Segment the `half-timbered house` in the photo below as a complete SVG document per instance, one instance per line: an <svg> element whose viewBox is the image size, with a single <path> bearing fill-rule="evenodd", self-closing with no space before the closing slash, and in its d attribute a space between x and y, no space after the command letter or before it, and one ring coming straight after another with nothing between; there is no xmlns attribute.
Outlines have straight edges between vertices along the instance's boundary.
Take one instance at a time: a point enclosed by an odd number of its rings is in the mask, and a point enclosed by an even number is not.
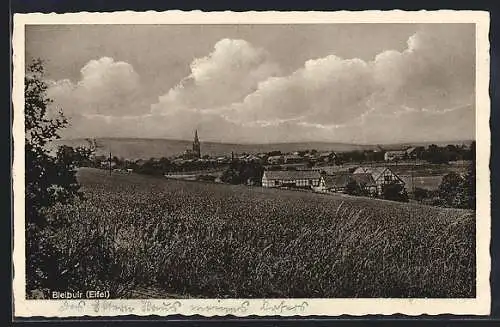
<svg viewBox="0 0 500 327"><path fill-rule="evenodd" d="M316 171L292 171L265 171L262 178L262 187L288 187L307 188L318 187L320 183L321 178L321 174Z"/></svg>

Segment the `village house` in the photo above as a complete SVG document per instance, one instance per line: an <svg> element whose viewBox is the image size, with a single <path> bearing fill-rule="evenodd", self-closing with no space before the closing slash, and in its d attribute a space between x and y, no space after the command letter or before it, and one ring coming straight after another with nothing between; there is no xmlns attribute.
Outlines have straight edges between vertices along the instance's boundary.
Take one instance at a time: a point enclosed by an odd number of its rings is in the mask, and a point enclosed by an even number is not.
<svg viewBox="0 0 500 327"><path fill-rule="evenodd" d="M353 182L357 184L367 195L376 195L377 189L376 183L373 179L372 175L367 173L362 173L354 174L347 171L339 171L333 174L323 174L320 183L319 187L315 189L315 191L322 192L327 192L346 193L348 185Z"/></svg>
<svg viewBox="0 0 500 327"><path fill-rule="evenodd" d="M276 156L269 156L267 160L269 164L282 164L284 160L282 156L278 155Z"/></svg>
<svg viewBox="0 0 500 327"><path fill-rule="evenodd" d="M245 157L243 161L251 163L261 163L262 161L263 160L259 157L255 155L251 154L250 154L246 156Z"/></svg>
<svg viewBox="0 0 500 327"><path fill-rule="evenodd" d="M398 150L396 151L386 151L384 154L384 160L387 161L397 161L402 160L404 159L406 155L406 151L402 150Z"/></svg>
<svg viewBox="0 0 500 327"><path fill-rule="evenodd" d="M388 167L358 167L353 173L353 175L366 174L370 175L375 183L375 187L370 187L371 190L379 195L382 195L383 186L392 183L396 183L400 184L404 186L405 182L396 174Z"/></svg>
<svg viewBox="0 0 500 327"><path fill-rule="evenodd" d="M323 152L319 154L318 158L320 162L328 163L334 161L336 157L336 154L333 152Z"/></svg>
<svg viewBox="0 0 500 327"><path fill-rule="evenodd" d="M417 148L415 147L411 147L405 150L406 154L406 157L409 159L416 159L417 155Z"/></svg>
<svg viewBox="0 0 500 327"><path fill-rule="evenodd" d="M353 179L361 189L369 195L374 196L379 194L378 191L377 184L373 177L374 176L370 173L359 173L355 174L351 174Z"/></svg>
<svg viewBox="0 0 500 327"><path fill-rule="evenodd" d="M220 156L215 159L217 163L222 164L226 163L230 163L231 162L231 158L224 156Z"/></svg>
<svg viewBox="0 0 500 327"><path fill-rule="evenodd" d="M338 192L343 193L349 183L352 179L352 174L348 172L340 172L332 174L326 175L322 175L319 187L316 191L325 192Z"/></svg>
<svg viewBox="0 0 500 327"><path fill-rule="evenodd" d="M298 155L294 154L290 155L285 155L284 158L284 163L287 164L293 164L300 163L304 161L304 158Z"/></svg>
<svg viewBox="0 0 500 327"><path fill-rule="evenodd" d="M415 159L416 157L416 147L410 147L404 150L398 150L386 151L384 154L384 160L387 161L397 161L407 159Z"/></svg>
<svg viewBox="0 0 500 327"><path fill-rule="evenodd" d="M262 187L287 187L308 188L317 187L320 185L321 175L318 171L310 171L304 170L306 171L265 171L262 178Z"/></svg>

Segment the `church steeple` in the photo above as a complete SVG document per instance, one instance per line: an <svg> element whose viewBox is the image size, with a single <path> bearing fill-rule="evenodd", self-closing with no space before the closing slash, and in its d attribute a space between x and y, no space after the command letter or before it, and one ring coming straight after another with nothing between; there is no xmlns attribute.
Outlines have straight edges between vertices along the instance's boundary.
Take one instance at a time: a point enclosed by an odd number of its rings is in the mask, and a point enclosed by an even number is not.
<svg viewBox="0 0 500 327"><path fill-rule="evenodd" d="M192 148L192 149L195 154L197 158L201 158L201 153L200 144L198 136L197 130L195 130L195 134L193 143Z"/></svg>

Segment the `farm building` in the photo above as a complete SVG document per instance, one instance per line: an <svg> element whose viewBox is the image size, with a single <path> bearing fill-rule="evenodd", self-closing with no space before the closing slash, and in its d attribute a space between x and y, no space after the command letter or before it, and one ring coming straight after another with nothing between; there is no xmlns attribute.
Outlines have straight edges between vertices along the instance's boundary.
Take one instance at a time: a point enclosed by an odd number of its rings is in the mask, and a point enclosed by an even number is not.
<svg viewBox="0 0 500 327"><path fill-rule="evenodd" d="M267 161L268 161L269 164L279 164L283 163L283 157L278 155L276 156L272 156L268 157Z"/></svg>
<svg viewBox="0 0 500 327"><path fill-rule="evenodd" d="M284 158L284 163L287 164L293 164L300 163L304 161L304 158L298 155L293 154L291 155L285 155Z"/></svg>
<svg viewBox="0 0 500 327"><path fill-rule="evenodd" d="M366 177L361 177L361 175L359 174L370 175L375 183L376 187L376 193L381 194L382 192L382 187L387 184L395 182L400 184L404 186L405 182L396 174L392 170L387 167L358 167L353 173L353 175L360 175L355 178L368 178Z"/></svg>
<svg viewBox="0 0 500 327"><path fill-rule="evenodd" d="M315 190L321 192L337 192L342 193L346 192L347 187L349 183L356 182L359 186L359 187L365 191L370 194L376 194L377 190L377 186L371 174L367 173L362 173L354 174L347 171L341 171L333 174L323 175L320 184L320 186Z"/></svg>
<svg viewBox="0 0 500 327"><path fill-rule="evenodd" d="M262 178L262 187L299 187L303 188L318 187L320 183L321 177L320 173L316 171L265 171Z"/></svg>
<svg viewBox="0 0 500 327"><path fill-rule="evenodd" d="M400 150L386 151L384 154L384 160L387 161L394 161L406 159L412 159L416 158L417 152L417 148L415 147L410 147L404 150Z"/></svg>
<svg viewBox="0 0 500 327"><path fill-rule="evenodd" d="M333 152L323 152L319 154L319 160L323 162L331 162L336 159L336 154Z"/></svg>
<svg viewBox="0 0 500 327"><path fill-rule="evenodd" d="M407 149L406 150L406 157L410 159L415 159L417 156L417 148L415 147L411 147Z"/></svg>
<svg viewBox="0 0 500 327"><path fill-rule="evenodd" d="M402 150L397 150L399 151L386 151L384 155L384 160L387 161L395 161L404 159L406 156L406 151Z"/></svg>
<svg viewBox="0 0 500 327"><path fill-rule="evenodd" d="M352 174L352 177L361 188L362 189L372 195L376 195L378 192L377 184L373 177L374 176L370 173L360 173L356 174Z"/></svg>
<svg viewBox="0 0 500 327"><path fill-rule="evenodd" d="M352 179L352 174L345 172L339 172L333 174L327 175L323 175L320 184L319 190L329 192L344 192L347 186Z"/></svg>

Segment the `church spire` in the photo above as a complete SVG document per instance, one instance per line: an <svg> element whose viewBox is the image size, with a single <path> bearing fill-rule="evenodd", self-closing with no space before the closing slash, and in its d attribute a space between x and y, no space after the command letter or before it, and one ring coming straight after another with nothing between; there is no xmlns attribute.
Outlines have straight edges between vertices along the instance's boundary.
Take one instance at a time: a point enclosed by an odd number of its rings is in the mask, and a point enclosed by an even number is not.
<svg viewBox="0 0 500 327"><path fill-rule="evenodd" d="M195 154L197 158L201 158L201 153L200 144L198 136L197 129L195 131L194 141L193 142L192 149Z"/></svg>

